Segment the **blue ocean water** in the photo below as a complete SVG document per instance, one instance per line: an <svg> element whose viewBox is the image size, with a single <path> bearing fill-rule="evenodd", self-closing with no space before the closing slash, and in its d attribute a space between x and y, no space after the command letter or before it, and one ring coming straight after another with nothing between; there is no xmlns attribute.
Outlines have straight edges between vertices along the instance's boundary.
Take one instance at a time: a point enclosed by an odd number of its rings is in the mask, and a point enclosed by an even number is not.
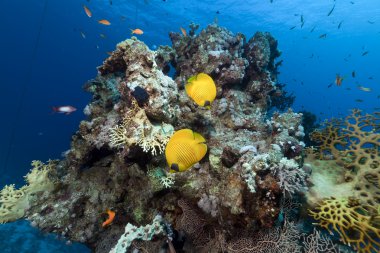
<svg viewBox="0 0 380 253"><path fill-rule="evenodd" d="M167 33L173 31L179 32L180 27L186 27L192 22L198 23L203 28L216 21L233 32L242 32L249 38L257 31L269 31L278 41L283 63L280 69L279 82L286 84L286 90L294 93L297 98L293 106L294 111L306 110L316 114L320 120L349 114L348 109L358 108L370 113L380 106L379 60L380 56L380 0L272 0L199 0L68 0L64 1L44 0L25 1L17 0L2 0L0 9L2 62L0 72L0 100L2 111L0 157L0 187L10 183L23 184L23 177L30 168L30 162L36 159L44 161L61 157L61 153L70 148L70 138L85 115L81 112L91 97L82 90L83 83L97 75L96 69L107 56L106 52L113 50L118 42L130 37L130 28L141 28L145 33L138 37L153 49L160 45L171 44ZM51 106L70 105L77 107L78 111L70 115L52 114ZM0 225L0 241L13 237L7 225ZM345 78L339 87L334 84L336 73ZM88 19L83 10L84 4L91 9L93 17ZM110 27L96 23L100 19L108 19L111 23ZM22 222L13 225L24 227L26 233L35 233ZM370 92L361 91L358 86L371 88ZM43 240L42 236L34 240ZM351 77L354 70L355 78ZM50 252L41 250L37 252Z"/></svg>

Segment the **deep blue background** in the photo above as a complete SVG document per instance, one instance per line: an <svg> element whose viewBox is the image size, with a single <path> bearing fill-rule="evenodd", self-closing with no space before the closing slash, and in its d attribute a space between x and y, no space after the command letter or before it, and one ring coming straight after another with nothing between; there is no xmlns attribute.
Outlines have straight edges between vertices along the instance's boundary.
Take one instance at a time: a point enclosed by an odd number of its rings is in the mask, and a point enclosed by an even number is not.
<svg viewBox="0 0 380 253"><path fill-rule="evenodd" d="M202 28L215 21L234 32L242 32L249 38L257 31L269 31L278 39L283 61L279 81L287 84L287 90L294 92L297 98L293 108L297 111L305 109L317 114L321 119L348 114L348 110L357 107L369 112L380 105L379 70L380 48L380 0L319 0L272 0L239 0L235 1L207 0L198 1L178 0L111 0L90 0L2 0L0 11L0 46L1 50L0 87L0 100L2 111L0 129L0 189L4 184L15 183L20 186L32 160L36 159L44 161L61 157L61 153L69 148L71 136L84 116L82 111L91 97L82 90L83 83L97 75L96 69L107 56L106 52L114 49L116 43L130 37L130 28L139 28L145 31L139 38L153 48L162 44L170 44L168 33L187 26L192 21L200 24ZM51 113L51 106L70 105L77 107L78 111L69 116ZM345 78L341 87L326 87L334 81L337 72ZM93 17L88 19L83 10L83 3L91 9ZM108 19L112 26L104 26L97 23L98 19ZM364 92L358 89L357 85L373 88L371 92ZM327 15L335 3L335 8L331 16ZM301 29L301 14L306 22ZM318 38L323 33L328 34L326 39ZM352 70L356 72L356 79L351 78ZM364 51L369 51L368 55L361 56ZM86 39L82 38L80 32L84 32ZM106 38L101 38L100 33L106 34ZM47 2L46 13L42 12ZM359 104L355 99L363 99Z"/></svg>

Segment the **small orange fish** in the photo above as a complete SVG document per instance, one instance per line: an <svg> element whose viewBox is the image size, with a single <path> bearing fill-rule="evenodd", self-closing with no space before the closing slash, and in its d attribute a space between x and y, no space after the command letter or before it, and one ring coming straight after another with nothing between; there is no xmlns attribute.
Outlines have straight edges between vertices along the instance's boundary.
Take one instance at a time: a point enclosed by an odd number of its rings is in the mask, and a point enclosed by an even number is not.
<svg viewBox="0 0 380 253"><path fill-rule="evenodd" d="M336 76L335 83L337 86L341 86L342 82L344 79L345 78L341 77L338 73Z"/></svg>
<svg viewBox="0 0 380 253"><path fill-rule="evenodd" d="M111 56L113 52L111 51L107 51L106 53Z"/></svg>
<svg viewBox="0 0 380 253"><path fill-rule="evenodd" d="M180 29L184 37L188 36L187 35L187 33L185 29L181 27L180 28Z"/></svg>
<svg viewBox="0 0 380 253"><path fill-rule="evenodd" d="M107 211L106 211L109 217L107 220L102 223L102 227L104 227L110 225L113 221L115 217L115 212L111 210L107 209Z"/></svg>
<svg viewBox="0 0 380 253"><path fill-rule="evenodd" d="M92 12L88 9L89 8L84 5L83 6L84 10L87 16L90 18L92 17Z"/></svg>
<svg viewBox="0 0 380 253"><path fill-rule="evenodd" d="M101 19L103 20L98 20L99 25L100 24L107 25L108 26L112 24L107 20L105 19Z"/></svg>
<svg viewBox="0 0 380 253"><path fill-rule="evenodd" d="M143 33L144 32L140 29L133 29L135 30L131 29L131 33L133 34L142 35Z"/></svg>

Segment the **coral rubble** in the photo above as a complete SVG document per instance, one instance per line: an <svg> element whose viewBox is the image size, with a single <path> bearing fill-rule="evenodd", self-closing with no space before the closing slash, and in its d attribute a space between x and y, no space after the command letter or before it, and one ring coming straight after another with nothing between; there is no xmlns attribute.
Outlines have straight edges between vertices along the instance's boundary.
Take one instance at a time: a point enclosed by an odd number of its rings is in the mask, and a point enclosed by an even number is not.
<svg viewBox="0 0 380 253"><path fill-rule="evenodd" d="M95 252L108 252L144 249L163 249L172 247L189 252L206 252L211 249L215 252L268 252L267 250L255 251L261 247L272 247L275 252L290 250L299 252L301 248L300 233L295 222L284 216L284 200L302 195L306 188L308 174L302 169L303 136L302 115L289 110L284 113L276 113L271 117L266 113L270 106L270 96L276 89L277 64L273 61L281 54L277 48L277 41L268 33L257 33L247 42L243 34L233 34L229 31L216 25L211 25L195 35L196 26L192 24L192 30L187 37L171 32L172 47L164 46L153 52L142 42L133 37L118 44L115 50L98 69L99 75L85 85L85 89L93 94L92 101L84 108L87 119L81 122L78 130L72 138L71 149L65 153L65 158L54 165L54 172L41 185L48 184L49 193L37 198L26 198L15 217L0 216L4 222L24 217L44 231L58 233L72 240L87 244ZM174 130L189 128L202 134L207 142L208 152L204 158L190 170L174 174L169 174L163 151ZM197 106L185 93L184 84L188 78L200 72L210 74L217 86L217 96L209 111ZM1 206L9 210L9 198L18 198L12 186L7 186L2 192ZM105 219L104 211L112 209L116 214L112 224L105 227L100 226ZM174 80L168 76L171 67L175 68ZM248 235L258 235L255 240Z"/></svg>

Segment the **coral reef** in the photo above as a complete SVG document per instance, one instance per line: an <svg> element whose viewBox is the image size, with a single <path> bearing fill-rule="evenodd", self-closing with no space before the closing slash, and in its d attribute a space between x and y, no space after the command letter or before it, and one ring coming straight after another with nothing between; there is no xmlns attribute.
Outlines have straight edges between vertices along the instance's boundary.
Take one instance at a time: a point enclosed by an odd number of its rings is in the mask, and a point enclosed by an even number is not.
<svg viewBox="0 0 380 253"><path fill-rule="evenodd" d="M289 198L296 199L304 194L309 174L302 168L303 138L302 115L289 109L284 113L275 113L270 117L267 113L273 91L277 90L277 66L275 60L280 54L277 48L277 41L268 33L257 32L247 43L244 35L236 34L216 25L210 25L196 35L197 26L192 23L189 36L171 33L172 46L161 47L156 51L152 51L142 42L133 37L118 44L115 50L98 69L99 75L85 85L85 89L93 94L92 101L84 108L87 119L81 122L78 130L72 138L71 147L62 160L55 163L54 170L41 184L54 182L47 194L25 200L24 211L15 217L7 218L3 221L25 217L42 230L57 233L70 239L84 243L95 252L130 251L142 249L157 253L160 249L173 247L179 252L268 252L270 248L275 252L301 252L300 233L296 223L284 211L283 201ZM189 128L205 137L208 151L204 158L190 169L173 175L169 174L163 151L172 133L183 128ZM217 96L210 110L197 106L186 94L184 84L188 78L201 72L209 74L217 85ZM110 226L102 227L102 222L107 218L104 212L110 208L117 214ZM174 80L168 75L172 66L175 70ZM2 200L2 208L7 208L7 202ZM9 186L3 192L10 192Z"/></svg>

